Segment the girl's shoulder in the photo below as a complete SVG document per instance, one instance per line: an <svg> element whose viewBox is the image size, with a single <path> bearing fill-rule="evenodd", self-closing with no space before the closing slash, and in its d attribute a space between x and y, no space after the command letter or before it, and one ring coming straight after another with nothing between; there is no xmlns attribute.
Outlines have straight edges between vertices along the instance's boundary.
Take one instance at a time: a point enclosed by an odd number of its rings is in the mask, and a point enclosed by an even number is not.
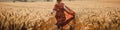
<svg viewBox="0 0 120 30"><path fill-rule="evenodd" d="M66 4L62 3L57 4L59 3L55 4L56 7L62 7Z"/></svg>
<svg viewBox="0 0 120 30"><path fill-rule="evenodd" d="M60 3L63 4L64 6L64 3Z"/></svg>

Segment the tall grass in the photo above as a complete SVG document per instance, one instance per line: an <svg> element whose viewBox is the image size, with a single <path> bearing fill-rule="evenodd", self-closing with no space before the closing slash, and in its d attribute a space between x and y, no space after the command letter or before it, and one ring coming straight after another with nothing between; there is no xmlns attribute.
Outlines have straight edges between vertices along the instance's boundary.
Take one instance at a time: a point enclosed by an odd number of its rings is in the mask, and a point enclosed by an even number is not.
<svg viewBox="0 0 120 30"><path fill-rule="evenodd" d="M38 2L38 5L32 5L35 3L22 3L18 4L20 3L16 4L18 3L13 4L15 3L9 3L11 4L7 3L3 4L5 3L1 4L0 5L1 5L0 8L0 30L58 30L57 26L54 24L56 24L56 20L53 14L52 16L50 13L52 10L51 10L52 8L51 7L55 5L52 5L52 3L43 3L39 4ZM120 8L118 7L111 7L104 5L99 6L98 4L98 7L95 3L96 6L94 6L94 5L90 7L86 6L88 7L84 6L79 6L82 5L77 2L74 3L70 2L65 2L66 4L67 5L76 12L76 14L75 19L73 19L75 22L74 26L74 30L119 30L120 28ZM24 4L25 5L20 5L20 4ZM48 6L47 4L48 4L50 5ZM6 5L7 4L9 5ZM77 6L74 6L75 5Z"/></svg>

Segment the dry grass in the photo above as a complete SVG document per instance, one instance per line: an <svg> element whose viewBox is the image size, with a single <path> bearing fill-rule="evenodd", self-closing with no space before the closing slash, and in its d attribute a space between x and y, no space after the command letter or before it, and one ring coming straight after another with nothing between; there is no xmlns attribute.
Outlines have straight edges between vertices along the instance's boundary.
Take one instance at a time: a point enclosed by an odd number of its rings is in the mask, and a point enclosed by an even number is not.
<svg viewBox="0 0 120 30"><path fill-rule="evenodd" d="M0 30L58 30L56 24L55 26L56 21L53 14L52 16L50 13L51 12L54 5L52 2L42 2L26 3L21 3L17 2L19 3L0 3ZM101 2L81 1L77 1L73 3L71 2L66 2L64 3L76 12L76 18L74 19L76 22L77 23L73 25L76 25L74 26L75 30L119 30L120 28L120 8L119 6L120 4L116 3Z"/></svg>

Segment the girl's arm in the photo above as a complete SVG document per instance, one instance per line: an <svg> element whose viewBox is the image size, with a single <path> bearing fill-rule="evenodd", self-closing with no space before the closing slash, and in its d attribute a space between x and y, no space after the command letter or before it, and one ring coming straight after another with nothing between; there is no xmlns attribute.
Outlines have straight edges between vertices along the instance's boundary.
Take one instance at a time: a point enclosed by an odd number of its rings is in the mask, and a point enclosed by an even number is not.
<svg viewBox="0 0 120 30"><path fill-rule="evenodd" d="M64 5L64 8L66 12L72 15L76 14L75 13L75 12L71 10L71 9Z"/></svg>
<svg viewBox="0 0 120 30"><path fill-rule="evenodd" d="M64 9L68 12L70 12L68 8L67 10L67 8L64 4Z"/></svg>
<svg viewBox="0 0 120 30"><path fill-rule="evenodd" d="M58 9L57 5L55 5L52 12L50 13L52 14L56 13L57 7Z"/></svg>

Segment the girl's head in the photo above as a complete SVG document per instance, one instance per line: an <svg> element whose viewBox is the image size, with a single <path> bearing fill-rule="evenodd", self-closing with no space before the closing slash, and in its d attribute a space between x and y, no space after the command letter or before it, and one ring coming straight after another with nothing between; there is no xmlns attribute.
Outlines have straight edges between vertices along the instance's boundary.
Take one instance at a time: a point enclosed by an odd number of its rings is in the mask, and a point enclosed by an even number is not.
<svg viewBox="0 0 120 30"><path fill-rule="evenodd" d="M62 0L57 0L57 3L61 3Z"/></svg>

